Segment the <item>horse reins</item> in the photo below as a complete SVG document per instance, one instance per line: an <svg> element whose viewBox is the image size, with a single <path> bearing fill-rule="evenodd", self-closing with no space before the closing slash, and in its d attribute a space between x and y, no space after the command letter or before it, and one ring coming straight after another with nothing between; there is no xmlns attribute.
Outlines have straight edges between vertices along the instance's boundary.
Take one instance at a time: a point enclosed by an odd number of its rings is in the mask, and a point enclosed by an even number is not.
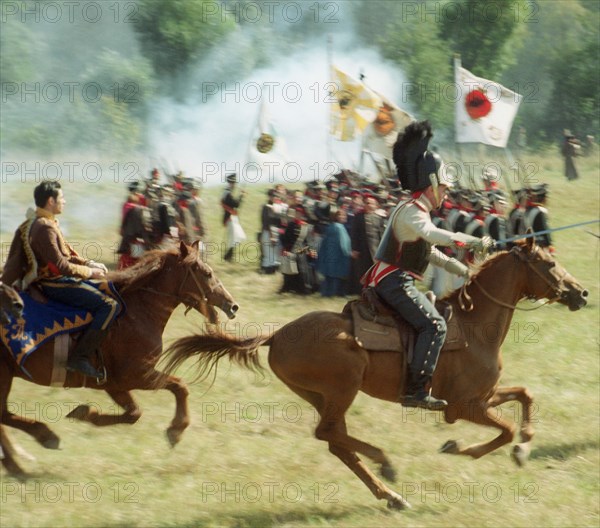
<svg viewBox="0 0 600 528"><path fill-rule="evenodd" d="M168 297L172 297L186 305L185 315L191 309L196 309L202 301L207 302L208 300L205 290L201 283L194 273L192 273L190 268L188 265L183 279L180 284L180 288L176 294L159 291L154 288L148 287L140 288L143 290ZM182 295L182 291L190 273L202 297L202 300L197 300L192 298L190 303L190 297ZM210 288L211 293L215 288Z"/></svg>
<svg viewBox="0 0 600 528"><path fill-rule="evenodd" d="M558 289L555 289L554 285L532 265L531 261L524 258L519 250L517 254L520 260L526 264L531 269L548 285L550 291L555 292L555 297L547 299L544 303L538 305L531 308L526 308L518 307L518 301L515 305L499 300L486 291L474 276L464 283L459 293L458 298L459 305L462 310L468 312L473 311L474 305L471 297L466 290L467 286L472 283L476 285L483 294L490 300L496 304L503 307L523 311L533 311L559 300L561 296L560 289L567 274L566 270L559 280ZM540 249L537 247L535 253ZM469 306L465 305L469 302Z"/></svg>

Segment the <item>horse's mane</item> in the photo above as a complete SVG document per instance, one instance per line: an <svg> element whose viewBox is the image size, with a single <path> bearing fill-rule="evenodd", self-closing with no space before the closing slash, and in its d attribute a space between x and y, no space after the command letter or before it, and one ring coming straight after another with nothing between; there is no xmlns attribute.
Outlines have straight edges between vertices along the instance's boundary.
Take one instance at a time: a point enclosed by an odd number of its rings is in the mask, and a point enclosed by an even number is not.
<svg viewBox="0 0 600 528"><path fill-rule="evenodd" d="M472 269L472 277L476 278L485 271L489 268L493 266L496 262L504 256L510 253L511 251L503 250L486 259L482 262L476 265ZM451 302L455 300L458 296L460 292L461 288L457 288L440 299L447 302Z"/></svg>
<svg viewBox="0 0 600 528"><path fill-rule="evenodd" d="M108 280L112 281L120 293L136 290L146 285L155 274L163 268L169 256L175 257L179 255L179 251L175 249L169 249L167 250L153 250L146 252L142 258L134 265L123 270L115 271L111 271L108 275Z"/></svg>

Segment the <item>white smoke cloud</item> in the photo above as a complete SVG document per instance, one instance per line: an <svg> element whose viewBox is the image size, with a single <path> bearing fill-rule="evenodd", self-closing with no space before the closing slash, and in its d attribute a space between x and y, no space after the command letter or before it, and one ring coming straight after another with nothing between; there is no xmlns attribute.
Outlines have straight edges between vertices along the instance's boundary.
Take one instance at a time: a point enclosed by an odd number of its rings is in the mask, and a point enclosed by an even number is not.
<svg viewBox="0 0 600 528"><path fill-rule="evenodd" d="M155 158L167 160L171 167L184 170L187 175L202 179L208 185L223 183L225 172L238 171L252 181L258 176L246 171L248 143L257 121L261 96L266 99L270 116L278 132L285 140L291 165L279 167L275 175L276 181L304 181L324 177L332 172L331 162L335 162L342 168L357 168L360 155L360 139L343 143L328 137L330 108L328 93L330 78L328 65L326 36L290 56L276 60L267 68L258 69L250 75L227 81L206 79L194 82L194 98L183 104L164 98L156 102L151 113L150 144ZM398 66L383 60L376 51L357 47L351 35L336 35L333 45L332 62L338 67L356 78L363 72L367 84L401 106L402 83L406 81ZM273 174L263 171L259 181L266 184ZM207 70L213 69L209 63Z"/></svg>

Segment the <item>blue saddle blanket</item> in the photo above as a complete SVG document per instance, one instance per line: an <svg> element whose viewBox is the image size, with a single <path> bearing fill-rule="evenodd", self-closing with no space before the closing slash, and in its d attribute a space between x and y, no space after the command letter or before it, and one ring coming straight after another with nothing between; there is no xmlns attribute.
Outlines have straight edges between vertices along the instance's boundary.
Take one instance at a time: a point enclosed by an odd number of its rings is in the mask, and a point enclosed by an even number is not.
<svg viewBox="0 0 600 528"><path fill-rule="evenodd" d="M17 364L26 372L24 365L26 360L32 353L46 342L61 334L80 332L89 327L93 319L90 312L50 300L46 303L42 303L35 300L26 292L19 292L24 304L24 309L22 317L17 319L8 314L10 322L0 327L0 340L11 352ZM124 306L122 300L112 284L109 284L110 294L116 298Z"/></svg>

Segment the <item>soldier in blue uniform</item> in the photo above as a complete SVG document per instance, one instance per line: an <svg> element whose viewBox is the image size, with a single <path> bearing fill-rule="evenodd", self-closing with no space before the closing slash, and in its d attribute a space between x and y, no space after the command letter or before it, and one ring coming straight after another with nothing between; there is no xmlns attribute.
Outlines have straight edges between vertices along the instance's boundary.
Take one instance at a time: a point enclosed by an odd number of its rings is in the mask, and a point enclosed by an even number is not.
<svg viewBox="0 0 600 528"><path fill-rule="evenodd" d="M527 189L527 201L524 216L524 226L525 230L530 229L535 233L547 230L549 229L548 218L548 209L545 207L548 193L548 188L547 184L540 184ZM552 245L552 239L550 233L546 233L536 237L536 242L540 247L547 248L550 252L554 252L554 248Z"/></svg>

